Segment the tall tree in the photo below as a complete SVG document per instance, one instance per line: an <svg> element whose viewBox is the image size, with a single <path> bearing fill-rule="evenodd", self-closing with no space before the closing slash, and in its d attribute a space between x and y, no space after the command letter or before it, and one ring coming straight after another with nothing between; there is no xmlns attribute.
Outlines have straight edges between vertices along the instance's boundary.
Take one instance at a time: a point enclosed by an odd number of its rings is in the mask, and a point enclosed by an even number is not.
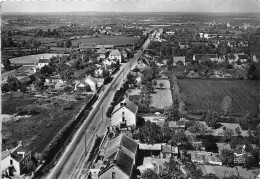
<svg viewBox="0 0 260 179"><path fill-rule="evenodd" d="M146 179L159 179L158 175L152 170L151 169L147 169L142 173L141 178Z"/></svg>
<svg viewBox="0 0 260 179"><path fill-rule="evenodd" d="M230 96L226 95L223 99L221 105L222 108L224 112L224 115L226 115L227 111L231 108L232 104L232 100Z"/></svg>

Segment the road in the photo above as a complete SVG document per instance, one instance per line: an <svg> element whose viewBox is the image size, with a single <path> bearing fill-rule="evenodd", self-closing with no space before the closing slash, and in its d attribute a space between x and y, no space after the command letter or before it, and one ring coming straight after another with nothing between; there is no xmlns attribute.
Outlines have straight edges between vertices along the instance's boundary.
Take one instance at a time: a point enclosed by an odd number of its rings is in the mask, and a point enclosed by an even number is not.
<svg viewBox="0 0 260 179"><path fill-rule="evenodd" d="M133 69L137 64L138 59L142 55L142 51L138 50L134 56L128 63L124 64L118 73L118 75L114 77L113 81L107 86L104 92L102 97L98 100L95 108L91 110L88 117L76 133L73 138L71 142L67 147L65 151L55 166L46 178L51 179L67 179L71 178L71 179L75 177L75 171L80 162L84 158L87 151L86 150L91 144L95 136L97 131L101 125L102 120L106 119L105 114L113 99L114 95L116 91L121 85L126 76L130 70L130 68ZM143 49L146 49L150 41L149 37L143 45Z"/></svg>

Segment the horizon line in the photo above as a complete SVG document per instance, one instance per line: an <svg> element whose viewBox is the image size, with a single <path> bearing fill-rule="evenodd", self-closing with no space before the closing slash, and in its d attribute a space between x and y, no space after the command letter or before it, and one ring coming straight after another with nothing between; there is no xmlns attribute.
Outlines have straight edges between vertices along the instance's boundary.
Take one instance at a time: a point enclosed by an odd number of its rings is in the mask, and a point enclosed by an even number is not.
<svg viewBox="0 0 260 179"><path fill-rule="evenodd" d="M2 12L2 15L7 14L13 14L11 15L20 14L41 14L54 13L58 14L59 13L102 13L100 14L105 13L186 13L205 14L205 13L214 14L224 13L225 14L260 14L260 12L240 12L236 11L230 12L207 12L189 11L180 11L176 12L172 11L164 11L166 12L160 11L135 11L137 12L129 11L95 11L68 11L54 12L50 12L47 11L43 12Z"/></svg>

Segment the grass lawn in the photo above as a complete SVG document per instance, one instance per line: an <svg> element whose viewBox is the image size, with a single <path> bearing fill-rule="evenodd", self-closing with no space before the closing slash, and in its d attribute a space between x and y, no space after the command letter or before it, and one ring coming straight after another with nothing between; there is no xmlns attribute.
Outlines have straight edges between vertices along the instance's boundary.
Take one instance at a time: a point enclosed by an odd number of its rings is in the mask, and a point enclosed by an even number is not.
<svg viewBox="0 0 260 179"><path fill-rule="evenodd" d="M232 81L224 80L205 80L187 79L178 80L182 92L186 97L187 101L186 104L189 110L210 110L214 111L221 112L221 103L225 95L229 95L232 99L232 106L230 112L245 113L250 113L257 114L259 111L259 104L260 100L259 93L259 88L260 82L256 81L244 81L236 80Z"/></svg>
<svg viewBox="0 0 260 179"><path fill-rule="evenodd" d="M171 91L168 87L167 89L155 89L153 94L152 92L151 95L152 98L151 101L151 106L161 109L165 109L163 108L168 107L172 105L172 96Z"/></svg>
<svg viewBox="0 0 260 179"><path fill-rule="evenodd" d="M18 41L23 41L23 40L27 41L32 38L38 41L39 41L44 44L58 41L59 41L64 39L59 38L47 37L34 37L30 36L18 35L14 35L13 38Z"/></svg>
<svg viewBox="0 0 260 179"><path fill-rule="evenodd" d="M72 109L68 110L63 109L64 100L57 100L57 105L53 106L53 107L46 105L44 107L40 106L40 113L27 118L20 119L18 122L12 121L7 122L2 124L3 128L2 135L7 136L3 141L2 145L2 149L6 149L6 147L12 147L16 146L18 141L22 140L24 145L34 152L41 152L48 144L64 125L65 125L72 119L73 119L85 103L89 100L92 95L88 95L86 98L79 100L81 101L72 102ZM35 97L27 95L27 96L14 97L6 96L2 96L3 108L3 113L11 113L16 112L15 109L19 107L24 107L36 101ZM13 108L8 108L9 105Z"/></svg>
<svg viewBox="0 0 260 179"><path fill-rule="evenodd" d="M78 44L81 43L93 43L105 45L115 45L113 46L123 45L132 44L138 41L140 38L135 37L117 36L107 37L109 36L103 36L105 37L95 38L87 38L77 39L72 41L72 46L74 47L78 47Z"/></svg>

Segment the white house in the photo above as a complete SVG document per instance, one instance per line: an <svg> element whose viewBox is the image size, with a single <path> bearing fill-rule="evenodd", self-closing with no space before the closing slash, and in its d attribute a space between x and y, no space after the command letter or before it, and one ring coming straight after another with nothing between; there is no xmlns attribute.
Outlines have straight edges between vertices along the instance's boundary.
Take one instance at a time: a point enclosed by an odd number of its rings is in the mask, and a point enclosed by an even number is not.
<svg viewBox="0 0 260 179"><path fill-rule="evenodd" d="M117 49L115 49L111 51L109 55L109 58L115 60L119 60L120 64L122 61L122 56L119 50Z"/></svg>
<svg viewBox="0 0 260 179"><path fill-rule="evenodd" d="M136 126L137 118L137 116L138 106L136 105L127 98L125 98L125 99L115 106L115 107L112 113L111 121L111 125L114 126L124 127L127 126Z"/></svg>
<svg viewBox="0 0 260 179"><path fill-rule="evenodd" d="M50 61L50 59L46 59L43 57L39 59L37 66L38 69L40 69L45 66L48 65L49 65Z"/></svg>
<svg viewBox="0 0 260 179"><path fill-rule="evenodd" d="M107 58L103 60L104 67L105 66L111 66L112 64L116 64L116 62L114 60Z"/></svg>
<svg viewBox="0 0 260 179"><path fill-rule="evenodd" d="M84 81L86 83L90 86L91 90L91 91L96 92L97 88L97 82L93 77L89 76L87 76Z"/></svg>
<svg viewBox="0 0 260 179"><path fill-rule="evenodd" d="M23 147L21 143L19 143L17 147L9 150L3 151L1 153L1 168L2 176L8 177L10 176L14 176L18 177L19 176L25 172L26 168L31 160L31 152L27 150Z"/></svg>

